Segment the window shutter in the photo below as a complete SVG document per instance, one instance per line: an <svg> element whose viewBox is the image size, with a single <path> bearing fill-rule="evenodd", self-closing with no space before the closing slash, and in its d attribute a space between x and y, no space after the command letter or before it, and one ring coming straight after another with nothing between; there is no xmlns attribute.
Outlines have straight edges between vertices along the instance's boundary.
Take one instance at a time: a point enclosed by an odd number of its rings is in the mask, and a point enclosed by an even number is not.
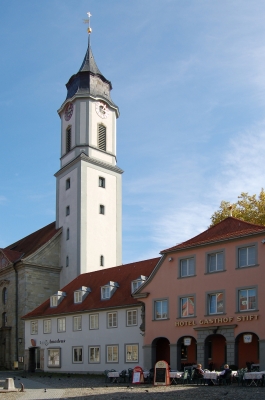
<svg viewBox="0 0 265 400"><path fill-rule="evenodd" d="M106 151L106 128L103 124L99 124L98 127L98 148L101 150Z"/></svg>

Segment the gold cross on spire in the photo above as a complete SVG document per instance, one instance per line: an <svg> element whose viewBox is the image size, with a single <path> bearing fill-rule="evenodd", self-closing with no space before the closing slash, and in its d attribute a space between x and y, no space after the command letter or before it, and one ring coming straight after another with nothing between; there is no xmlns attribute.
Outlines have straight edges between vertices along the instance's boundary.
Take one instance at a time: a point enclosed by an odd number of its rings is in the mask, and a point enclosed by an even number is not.
<svg viewBox="0 0 265 400"><path fill-rule="evenodd" d="M86 14L88 15L88 19L84 19L83 22L89 25L88 26L87 32L90 34L92 32L92 28L90 26L90 17L93 15L89 12Z"/></svg>

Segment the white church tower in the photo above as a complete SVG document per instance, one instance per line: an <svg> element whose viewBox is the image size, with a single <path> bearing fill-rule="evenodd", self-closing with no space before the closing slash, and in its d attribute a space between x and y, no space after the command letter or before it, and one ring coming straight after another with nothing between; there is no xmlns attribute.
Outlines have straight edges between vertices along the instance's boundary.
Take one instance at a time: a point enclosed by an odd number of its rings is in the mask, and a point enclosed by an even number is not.
<svg viewBox="0 0 265 400"><path fill-rule="evenodd" d="M78 72L70 78L67 84L67 97L58 111L61 121L61 162L60 169L56 174L56 222L57 228L63 227L61 246L61 263L62 269L60 287L62 287L80 274L122 264L122 183L121 176L123 171L116 166L116 120L119 116L119 110L110 97L110 92L112 88L111 82L106 79L99 70L93 56L90 43L91 26L88 27L88 47L82 64ZM92 16L88 12L88 18Z"/></svg>

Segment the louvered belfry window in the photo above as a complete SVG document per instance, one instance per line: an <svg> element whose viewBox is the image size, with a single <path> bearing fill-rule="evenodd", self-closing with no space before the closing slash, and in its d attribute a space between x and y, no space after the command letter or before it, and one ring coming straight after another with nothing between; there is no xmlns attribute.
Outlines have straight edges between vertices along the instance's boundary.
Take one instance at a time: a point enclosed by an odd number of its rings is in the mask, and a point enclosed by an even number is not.
<svg viewBox="0 0 265 400"><path fill-rule="evenodd" d="M70 152L71 148L71 127L68 127L66 131L66 153Z"/></svg>
<svg viewBox="0 0 265 400"><path fill-rule="evenodd" d="M101 150L106 151L106 128L103 124L99 124L98 127L98 148Z"/></svg>

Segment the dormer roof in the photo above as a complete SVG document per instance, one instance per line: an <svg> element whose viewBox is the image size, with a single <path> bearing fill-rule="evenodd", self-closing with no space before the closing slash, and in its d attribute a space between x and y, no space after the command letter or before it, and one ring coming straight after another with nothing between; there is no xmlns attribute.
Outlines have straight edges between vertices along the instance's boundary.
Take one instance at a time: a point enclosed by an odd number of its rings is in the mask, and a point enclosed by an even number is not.
<svg viewBox="0 0 265 400"><path fill-rule="evenodd" d="M161 258L151 259L100 270L83 274L80 275L63 288L60 290L66 293L66 296L62 302L55 308L51 308L49 299L47 300L34 310L22 317L25 319L80 312L131 306L140 304L131 295L131 282L139 277L139 275L149 276L160 259ZM119 284L119 288L115 292L110 299L101 300L101 287L106 285L106 283L115 282ZM82 303L74 303L74 292L80 289L81 286L86 286L91 289L91 293L84 299Z"/></svg>

